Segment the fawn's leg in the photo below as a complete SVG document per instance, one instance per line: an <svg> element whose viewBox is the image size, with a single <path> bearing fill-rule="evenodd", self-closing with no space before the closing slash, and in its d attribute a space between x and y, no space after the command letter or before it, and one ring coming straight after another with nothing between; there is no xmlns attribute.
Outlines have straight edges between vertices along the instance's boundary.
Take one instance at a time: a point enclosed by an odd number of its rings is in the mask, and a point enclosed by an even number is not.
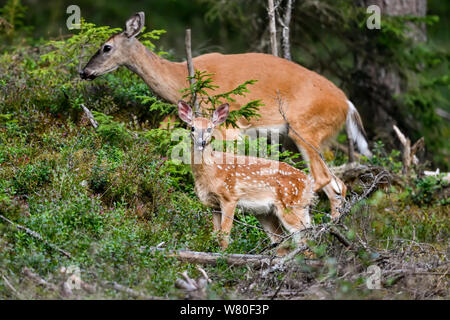
<svg viewBox="0 0 450 320"><path fill-rule="evenodd" d="M213 230L215 232L219 232L221 229L221 225L222 215L221 211L215 210L214 210L212 214Z"/></svg>
<svg viewBox="0 0 450 320"><path fill-rule="evenodd" d="M222 210L221 219L221 237L220 242L219 242L222 249L223 250L227 248L228 247L230 234L233 223L234 218L234 214L237 202L235 201L222 201L221 204L221 212Z"/></svg>

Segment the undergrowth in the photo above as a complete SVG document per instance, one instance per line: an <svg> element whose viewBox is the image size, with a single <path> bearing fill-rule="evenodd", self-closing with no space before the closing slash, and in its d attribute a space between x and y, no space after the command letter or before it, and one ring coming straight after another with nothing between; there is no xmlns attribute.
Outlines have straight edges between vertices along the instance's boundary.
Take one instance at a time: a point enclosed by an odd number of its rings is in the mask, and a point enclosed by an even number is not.
<svg viewBox="0 0 450 320"><path fill-rule="evenodd" d="M38 233L45 242L2 220L0 224L0 273L26 298L58 298L57 294L32 285L21 277L23 269L27 267L49 281L61 282L61 268L71 266L80 267L82 279L88 282L113 281L148 294L169 298L182 298L185 294L173 286L181 271L187 270L193 277L200 275L194 264L181 262L151 248L159 245L168 249L184 249L207 252L220 252L211 222L212 212L198 201L193 188L193 180L189 166L169 157L178 142L171 140L175 132L156 128L163 117L174 111L174 107L154 97L139 78L127 70L118 70L92 82L80 81L77 75L80 56L92 50L86 41L95 38L93 47L117 30L85 23L79 34L65 41L51 42L39 47L22 47L0 54L0 214L15 223ZM405 185L381 189L356 206L343 223L348 226L346 236L351 240L363 236L369 245L380 250L403 250L400 240L405 239L434 246L437 251L426 253L441 261L447 259L444 253L448 248L448 186L441 178L415 176ZM276 273L265 278L247 268L229 266L219 262L217 266L205 268L213 281L208 290L208 298L242 298L275 291L280 281L315 284L330 280L338 298L363 297L380 297L380 291L371 291L365 288L365 276L346 278L336 259L347 254L334 240L309 243L317 258L325 262L325 268L304 270L300 273ZM226 252L241 253L268 253L269 240L253 216L238 214L231 236L233 240ZM304 163L294 161L299 155L286 151L280 153L263 139L253 141L243 139L241 151L255 148L262 154L275 155L292 164L303 168ZM377 145L371 164L384 167L392 173L399 173L401 169L398 150L386 154L382 145ZM312 212L315 223L328 222L326 197L322 196ZM368 249L354 254L355 268L365 268L373 259ZM250 81L236 91L210 98L211 105L232 99L233 94L245 94ZM106 290L91 296L78 291L80 298L114 298L123 296L113 290ZM92 127L80 108L81 102L90 108L99 124L97 131ZM4 282L0 280L0 298L14 299L19 297ZM255 116L259 105L257 101L235 116ZM156 38L162 31L147 34L147 40ZM70 253L70 258L56 251L55 246ZM395 299L395 292L386 288L385 295ZM439 289L432 296L439 297L447 295ZM403 297L412 298L413 294L407 288ZM207 81L206 74L197 74L198 79ZM186 136L186 131L178 127L179 136ZM320 294L308 293L308 297L317 298Z"/></svg>

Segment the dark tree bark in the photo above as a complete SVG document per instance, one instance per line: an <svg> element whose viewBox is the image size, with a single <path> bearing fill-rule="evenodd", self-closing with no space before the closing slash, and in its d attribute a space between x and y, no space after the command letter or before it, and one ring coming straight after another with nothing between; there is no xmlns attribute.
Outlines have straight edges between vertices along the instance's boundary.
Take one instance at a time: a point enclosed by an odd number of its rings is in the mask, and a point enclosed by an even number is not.
<svg viewBox="0 0 450 320"><path fill-rule="evenodd" d="M394 123L406 129L411 126L400 112L394 96L403 93L405 89L405 84L400 76L399 72L388 65L384 65L377 62L373 54L369 54L364 57L358 56L355 57L356 70L352 76L353 84L353 89L350 94L353 101L360 111L364 119L370 119L370 121L365 121L366 128L370 136L375 140L381 139L389 147L396 147L395 134L392 130ZM427 0L358 0L358 4L365 8L371 5L376 5L380 7L381 11L381 28L383 28L383 16L402 16L407 15L423 17L426 16ZM424 25L419 27L411 24L412 30L408 35L415 41L426 41L426 30ZM379 32L376 30L368 30L368 32Z"/></svg>

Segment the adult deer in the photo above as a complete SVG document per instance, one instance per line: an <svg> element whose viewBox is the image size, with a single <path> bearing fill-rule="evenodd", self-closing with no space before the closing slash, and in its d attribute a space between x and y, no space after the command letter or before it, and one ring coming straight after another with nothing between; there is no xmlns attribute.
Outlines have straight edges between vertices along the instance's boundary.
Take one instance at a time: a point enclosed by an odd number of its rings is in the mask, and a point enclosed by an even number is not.
<svg viewBox="0 0 450 320"><path fill-rule="evenodd" d="M220 244L223 250L228 247L230 233L233 223L236 206L255 215L261 223L273 243L279 243L283 238L283 227L289 232L294 233L294 238L298 245L301 240L301 230L310 226L309 206L314 196L312 178L301 171L285 163L268 159L245 156L213 151L210 143L214 128L225 121L229 113L229 104L223 104L215 110L211 119L200 117L195 118L192 108L181 99L178 103L178 115L191 129L191 135L193 142L191 146L191 165L195 183L195 191L202 203L211 207L220 209L220 213L213 213L214 230L221 235ZM278 254L285 254L284 248L278 248Z"/></svg>
<svg viewBox="0 0 450 320"><path fill-rule="evenodd" d="M251 100L260 99L266 105L259 108L260 117L249 122L244 119L238 121L241 131L265 129L286 135L291 138L308 162L314 179L314 192L323 189L330 200L332 216L334 218L340 215L338 210L345 196L346 188L343 182L333 176L318 151L325 141L335 135L345 122L352 139L357 145L362 154L370 156L360 116L351 102L346 98L345 94L332 83L318 74L290 61L267 54L254 53L223 55L218 53L212 53L199 56L193 59L194 67L214 74L213 80L221 92L230 91L247 80L254 79L258 80L246 97L237 97L235 102L230 105L230 110L236 110ZM144 12L139 12L132 16L126 23L125 31L115 35L107 40L90 60L80 74L82 79L91 79L114 70L120 66L125 66L140 76L157 95L175 105L181 97L180 89L188 87L186 63L170 62L157 56L136 39L144 26ZM286 106L285 119L279 112L278 95L281 96Z"/></svg>

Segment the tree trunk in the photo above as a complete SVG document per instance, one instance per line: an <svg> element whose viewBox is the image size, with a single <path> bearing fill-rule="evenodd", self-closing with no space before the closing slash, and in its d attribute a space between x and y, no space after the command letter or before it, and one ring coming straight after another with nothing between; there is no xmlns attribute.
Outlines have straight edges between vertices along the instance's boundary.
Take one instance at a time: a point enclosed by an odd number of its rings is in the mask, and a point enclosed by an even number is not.
<svg viewBox="0 0 450 320"><path fill-rule="evenodd" d="M385 142L387 147L391 148L396 146L395 134L392 129L394 124L398 124L402 127L409 127L401 113L395 100L394 96L404 92L405 86L398 72L394 70L388 65L382 65L376 62L373 55L369 54L365 57L355 57L356 70L353 76L353 92L351 92L351 98L360 111L363 117L371 120L365 122L366 129L371 137L376 140L380 139ZM371 5L377 5L381 10L381 28L383 28L383 16L402 16L407 15L423 17L426 16L427 0L359 0L359 5L365 8ZM426 41L426 29L424 25L419 27L415 25L411 24L411 32L407 35L416 41ZM377 30L370 30L367 32L377 32Z"/></svg>
<svg viewBox="0 0 450 320"><path fill-rule="evenodd" d="M276 14L273 0L268 0L268 11L269 23L270 37L272 54L275 56L278 56L278 47L276 33L276 25L275 16Z"/></svg>

